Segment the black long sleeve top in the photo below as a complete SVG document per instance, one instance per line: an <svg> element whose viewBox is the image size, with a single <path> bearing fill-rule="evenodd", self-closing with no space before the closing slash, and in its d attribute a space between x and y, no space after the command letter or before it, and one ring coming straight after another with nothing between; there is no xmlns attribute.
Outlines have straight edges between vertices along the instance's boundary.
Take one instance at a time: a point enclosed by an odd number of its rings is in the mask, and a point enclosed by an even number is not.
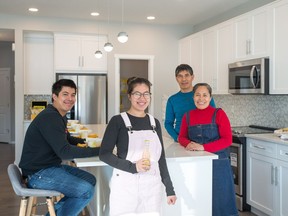
<svg viewBox="0 0 288 216"><path fill-rule="evenodd" d="M35 119L33 120L28 128L25 136L23 148L19 166L22 170L23 176L31 175L42 169L48 168L54 166L59 166L62 162L62 160L67 160L75 158L79 158L95 156L99 155L99 148L86 148L76 147L77 143L82 143L85 141L83 139L77 138L71 136L67 129L67 120L66 116L61 116L57 109L53 105L49 104L46 109L39 113Z"/></svg>
<svg viewBox="0 0 288 216"><path fill-rule="evenodd" d="M104 162L115 168L134 174L137 173L136 164L126 159L128 148L129 139L128 134L128 130L125 125L124 121L120 115L115 115L117 116L112 117L108 124L101 144L99 158ZM159 121L155 118L156 126L156 131L159 138L162 146L162 150L160 158L158 162L162 181L166 188L166 195L175 195L174 189L172 183L168 170L166 162L162 136L161 127ZM150 121L148 114L143 118L133 116L127 113L130 120L132 126L132 130L150 130L152 129ZM117 155L113 155L113 150L116 145L117 149Z"/></svg>

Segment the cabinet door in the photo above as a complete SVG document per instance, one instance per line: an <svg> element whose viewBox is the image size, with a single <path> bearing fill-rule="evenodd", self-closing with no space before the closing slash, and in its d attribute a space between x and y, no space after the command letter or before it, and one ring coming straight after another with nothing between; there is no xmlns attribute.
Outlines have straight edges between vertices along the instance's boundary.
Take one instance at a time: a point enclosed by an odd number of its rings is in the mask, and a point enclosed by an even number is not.
<svg viewBox="0 0 288 216"><path fill-rule="evenodd" d="M234 37L233 24L232 22L228 22L218 26L218 43L217 41L218 46L217 53L218 57L217 80L217 84L216 82L214 93L217 94L228 94L228 64L234 62L235 58L234 57L235 48L234 47Z"/></svg>
<svg viewBox="0 0 288 216"><path fill-rule="evenodd" d="M235 20L235 33L236 55L236 59L255 58L269 56L269 32L268 28L269 24L268 19L268 11L267 6L253 11L251 13L242 16Z"/></svg>
<svg viewBox="0 0 288 216"><path fill-rule="evenodd" d="M28 94L33 95L33 94L44 95L51 95L51 87L53 83L54 79L53 64L53 35L48 33L36 33L32 32L24 35L24 45L23 43L24 49L24 94Z"/></svg>
<svg viewBox="0 0 288 216"><path fill-rule="evenodd" d="M194 76L194 83L203 82L203 76L202 78L203 73L202 68L202 31L201 33L197 33L192 36L191 37L190 41L191 45L191 57L190 55L191 61L190 59L191 66L193 70Z"/></svg>
<svg viewBox="0 0 288 216"><path fill-rule="evenodd" d="M288 94L288 87L287 83L288 77L287 67L288 45L288 39L287 41L288 35L287 27L288 13L288 0L284 0L277 3L278 4L273 4L272 10L273 24L273 30L272 28L273 35L272 39L273 47L273 53L271 57L270 64L270 94Z"/></svg>
<svg viewBox="0 0 288 216"><path fill-rule="evenodd" d="M79 36L63 35L55 35L55 59L54 57L55 65L55 69L58 70L80 70L82 66L83 58L81 54L81 39Z"/></svg>
<svg viewBox="0 0 288 216"><path fill-rule="evenodd" d="M250 38L251 30L250 32L251 25L250 27L251 23L250 16L241 16L240 18L235 21L235 41L236 55L236 59L241 59L246 58L249 53L249 44L251 44Z"/></svg>
<svg viewBox="0 0 288 216"><path fill-rule="evenodd" d="M248 152L247 157L247 202L253 207L269 215L275 215L275 206L274 201L276 196L276 192L274 184L275 180L274 174L277 160L272 158L250 152Z"/></svg>
<svg viewBox="0 0 288 216"><path fill-rule="evenodd" d="M276 183L278 186L278 193L277 191L279 201L277 201L278 205L277 208L279 211L277 215L283 216L287 216L288 214L288 207L287 203L288 199L288 162L286 162L278 160L277 175Z"/></svg>
<svg viewBox="0 0 288 216"><path fill-rule="evenodd" d="M217 31L213 28L208 29L208 30L203 32L203 69L202 73L203 81L207 83L212 87L213 91L214 92L217 82L217 76L216 78L217 72Z"/></svg>
<svg viewBox="0 0 288 216"><path fill-rule="evenodd" d="M179 41L179 64L189 64L189 65L191 64L190 59L191 61L191 52L190 54L191 49L190 44L191 36L184 38Z"/></svg>
<svg viewBox="0 0 288 216"><path fill-rule="evenodd" d="M82 70L97 71L106 72L107 70L107 54L104 50L104 45L106 42L105 38L100 36L90 37L91 36L87 37L82 37L81 51L82 65ZM97 50L101 51L103 55L102 58L98 59L94 55Z"/></svg>

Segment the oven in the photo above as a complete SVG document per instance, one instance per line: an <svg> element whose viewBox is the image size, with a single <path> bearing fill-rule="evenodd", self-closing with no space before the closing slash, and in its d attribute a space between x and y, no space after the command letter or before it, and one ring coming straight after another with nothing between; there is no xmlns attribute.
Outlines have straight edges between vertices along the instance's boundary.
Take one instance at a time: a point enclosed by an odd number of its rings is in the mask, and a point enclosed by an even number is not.
<svg viewBox="0 0 288 216"><path fill-rule="evenodd" d="M247 150L246 139L245 134L269 133L273 133L276 128L272 128L253 125L248 126L240 127L232 127L232 134L233 142L229 148L230 154L230 161L233 173L233 175L236 197L236 203L238 210L243 211L249 211L251 208L249 204L247 204L246 197L246 190L247 184L246 180L247 166L246 167L247 161Z"/></svg>

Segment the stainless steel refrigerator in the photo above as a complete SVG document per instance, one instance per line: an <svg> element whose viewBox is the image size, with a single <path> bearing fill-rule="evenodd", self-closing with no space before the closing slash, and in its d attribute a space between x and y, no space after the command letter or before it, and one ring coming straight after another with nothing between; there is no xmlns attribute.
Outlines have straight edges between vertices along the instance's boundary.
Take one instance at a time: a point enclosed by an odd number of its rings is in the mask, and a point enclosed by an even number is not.
<svg viewBox="0 0 288 216"><path fill-rule="evenodd" d="M107 124L107 78L106 74L78 74L56 73L56 80L63 79L71 79L76 83L77 87L77 99L75 104L71 111L67 113L68 119L78 119L81 124Z"/></svg>

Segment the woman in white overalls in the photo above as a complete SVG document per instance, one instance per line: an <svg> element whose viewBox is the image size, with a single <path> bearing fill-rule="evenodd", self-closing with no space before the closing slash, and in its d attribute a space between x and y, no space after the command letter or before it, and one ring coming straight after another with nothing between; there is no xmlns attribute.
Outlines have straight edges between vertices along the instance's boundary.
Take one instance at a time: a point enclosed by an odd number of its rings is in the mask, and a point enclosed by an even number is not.
<svg viewBox="0 0 288 216"><path fill-rule="evenodd" d="M110 184L110 216L117 216L129 214L146 213L161 215L162 193L162 182L166 188L167 200L168 204L174 204L176 200L174 189L168 171L164 151L161 129L159 121L149 114L145 112L150 103L151 97L150 89L151 83L146 79L133 77L127 80L128 87L127 94L132 106L128 111L112 117L106 129L102 142L100 150L100 159L114 168ZM116 146L118 152L113 155L113 151Z"/></svg>

